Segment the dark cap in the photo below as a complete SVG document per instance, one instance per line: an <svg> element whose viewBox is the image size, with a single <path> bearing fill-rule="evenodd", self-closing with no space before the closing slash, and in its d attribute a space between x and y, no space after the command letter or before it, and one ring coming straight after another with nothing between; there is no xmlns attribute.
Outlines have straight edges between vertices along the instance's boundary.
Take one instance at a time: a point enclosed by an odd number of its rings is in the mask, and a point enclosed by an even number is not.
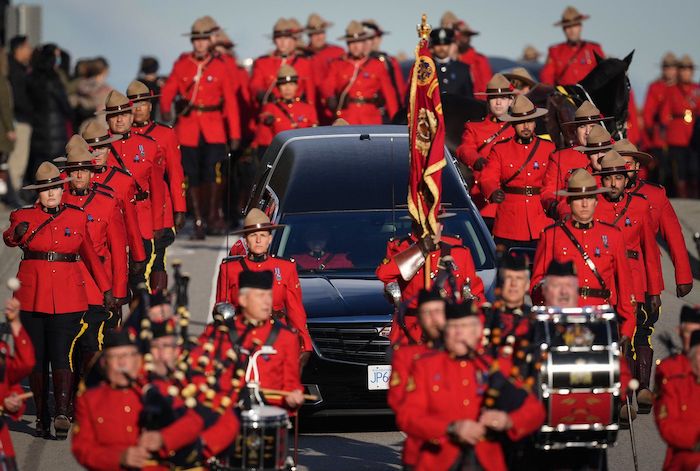
<svg viewBox="0 0 700 471"><path fill-rule="evenodd" d="M154 339L166 336L175 335L177 334L176 327L176 323L174 318L170 318L160 322L151 322L151 330L153 335L152 338Z"/></svg>
<svg viewBox="0 0 700 471"><path fill-rule="evenodd" d="M471 300L468 300L461 303L448 303L446 309L446 320L453 320L467 317L471 316L476 315L477 311Z"/></svg>
<svg viewBox="0 0 700 471"><path fill-rule="evenodd" d="M106 350L110 348L125 346L136 346L136 336L134 332L127 328L119 328L115 329L110 329L105 332L104 337L103 350Z"/></svg>
<svg viewBox="0 0 700 471"><path fill-rule="evenodd" d="M421 289L418 295L417 305L419 306L425 303L433 301L445 301L445 299L441 296L439 292L435 290L429 290Z"/></svg>
<svg viewBox="0 0 700 471"><path fill-rule="evenodd" d="M560 262L556 260L552 260L547 269L546 275L559 276L577 276L575 267L574 262L570 260L564 262Z"/></svg>
<svg viewBox="0 0 700 471"><path fill-rule="evenodd" d="M454 42L455 34L453 29L449 28L438 28L432 30L430 34L430 46L439 45L449 45Z"/></svg>
<svg viewBox="0 0 700 471"><path fill-rule="evenodd" d="M696 346L700 345L700 330L696 330L691 333L691 335L689 344L689 348L691 348L691 349Z"/></svg>
<svg viewBox="0 0 700 471"><path fill-rule="evenodd" d="M700 306L690 306L685 305L682 308L680 316L680 323L700 323Z"/></svg>
<svg viewBox="0 0 700 471"><path fill-rule="evenodd" d="M512 251L503 255L500 265L500 269L505 269L517 271L523 271L528 270L529 261L529 257L525 254L518 253L514 251Z"/></svg>
<svg viewBox="0 0 700 471"><path fill-rule="evenodd" d="M272 272L268 270L257 272L246 270L240 273L239 278L239 289L250 288L268 290L272 289L273 281L273 276Z"/></svg>

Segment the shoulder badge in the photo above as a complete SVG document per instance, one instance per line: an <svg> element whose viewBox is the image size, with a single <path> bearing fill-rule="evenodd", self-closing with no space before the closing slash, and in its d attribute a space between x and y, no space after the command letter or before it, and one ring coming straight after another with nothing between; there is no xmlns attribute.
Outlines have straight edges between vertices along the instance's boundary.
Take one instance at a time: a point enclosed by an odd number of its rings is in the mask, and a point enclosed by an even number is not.
<svg viewBox="0 0 700 471"><path fill-rule="evenodd" d="M223 259L221 263L224 264L242 259L245 256L241 255L236 255L232 256L228 256Z"/></svg>

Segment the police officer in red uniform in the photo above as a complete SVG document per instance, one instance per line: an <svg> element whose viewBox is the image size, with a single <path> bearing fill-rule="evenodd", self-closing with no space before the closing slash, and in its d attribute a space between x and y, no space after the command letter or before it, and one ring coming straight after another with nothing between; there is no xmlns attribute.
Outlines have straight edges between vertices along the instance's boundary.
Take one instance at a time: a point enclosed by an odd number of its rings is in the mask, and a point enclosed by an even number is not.
<svg viewBox="0 0 700 471"><path fill-rule="evenodd" d="M315 13L311 13L308 18L305 30L308 37L308 43L306 48L313 71L314 83L316 86L316 97L314 101L316 106L318 117L323 124L330 124L334 117L323 104L323 97L321 88L321 84L327 75L330 65L333 60L341 58L345 52L341 46L327 43L327 29L334 25Z"/></svg>
<svg viewBox="0 0 700 471"><path fill-rule="evenodd" d="M497 409L506 403L490 405L484 392L488 387L488 371L490 359L478 353L482 332L482 323L470 301L463 303L448 304L446 313L445 342L445 351L425 355L416 361L412 374L406 382L404 403L397 416L397 423L408 435L423 442L415 467L415 471L428 470L477 469L506 470L506 462L500 443L487 437L487 432L504 432L511 440L518 440L536 431L545 419L544 408L534 395L524 393L522 403L513 405L508 412Z"/></svg>
<svg viewBox="0 0 700 471"><path fill-rule="evenodd" d="M663 288L663 283L659 250L649 216L651 209L646 197L637 193L629 193L625 191L631 166L616 151L610 150L601 160L601 170L597 173L601 178L602 186L612 191L599 196L595 214L597 219L615 226L621 230L625 242L628 264L632 272L636 305L637 326L633 340L634 351L632 359L633 373L640 383L640 387L637 392L637 401L640 413L649 413L652 403L652 395L650 389L650 382L653 354L651 338L661 303L660 294Z"/></svg>
<svg viewBox="0 0 700 471"><path fill-rule="evenodd" d="M479 184L481 176L481 172L487 163L487 157L495 144L514 136L513 127L507 122L498 119L507 113L516 94L510 82L502 74L495 74L488 83L484 93L478 92L474 95L480 94L487 97L488 113L482 122L467 122L459 145L456 151L457 157L473 171L474 181L470 193L486 222L489 228L493 223L497 208L496 204L489 204L481 193Z"/></svg>
<svg viewBox="0 0 700 471"><path fill-rule="evenodd" d="M572 169L588 167L589 159L586 154L575 147L586 146L589 135L595 125L611 119L603 117L598 108L586 99L577 109L573 120L561 124L575 131L575 139L570 147L558 150L553 153L546 168L542 192L543 205L551 215L555 215L557 199L555 193L566 188L566 182ZM569 139L569 133L565 132L565 140ZM607 144L605 151L610 148Z"/></svg>
<svg viewBox="0 0 700 471"><path fill-rule="evenodd" d="M302 295L296 267L294 261L268 255L269 247L272 241L272 231L283 226L271 223L270 219L260 209L254 208L248 214L245 219L243 228L233 233L245 237L249 253L245 256L236 256L225 258L220 267L217 282L217 302L225 302L237 305L239 289L238 282L241 272L252 272L269 271L274 274L274 282L272 288L274 317L294 329L300 337L301 349L305 353L304 360L308 359L309 353L312 349L311 339L306 322L306 314L302 302Z"/></svg>
<svg viewBox="0 0 700 471"><path fill-rule="evenodd" d="M642 111L645 137L645 147L651 154L659 157L662 162L667 158L666 154L667 148L665 125L661 121L661 111L663 104L667 97L671 87L675 86L677 82L678 71L677 67L678 59L673 53L669 52L662 59L660 77L648 86L646 97ZM655 169L658 175L657 181L667 185L665 170L660 161L659 166Z"/></svg>
<svg viewBox="0 0 700 471"><path fill-rule="evenodd" d="M0 379L0 396L5 417L10 417L16 421L20 421L25 409L25 404L20 396L23 392L21 381L30 374L35 365L35 358L34 349L28 334L21 324L20 317L20 302L15 298L10 298L5 302L4 311L9 331L0 342L0 353L4 367L3 375ZM0 456L0 465L9 470L17 470L17 465L8 422L4 419L0 426L0 446L2 450L2 456ZM11 335L14 347L12 351L7 341Z"/></svg>
<svg viewBox="0 0 700 471"><path fill-rule="evenodd" d="M466 64L470 67L475 92L482 93L488 88L487 82L492 78L493 72L486 56L478 52L471 44L472 37L481 34L477 31L472 30L466 22L457 18L452 12L448 11L441 17L441 27L453 29L456 33L458 59Z"/></svg>
<svg viewBox="0 0 700 471"><path fill-rule="evenodd" d="M387 250L385 258L376 270L376 275L386 286L391 283L398 283L401 293L401 301L406 309L404 316L394 315L389 338L392 344L404 345L418 342L422 334L416 316L417 300L420 289L430 289L438 276L445 272L445 267L448 261L443 258L447 256L452 258L451 269L454 275L455 283L458 293L451 293L449 286L445 288L449 295L463 297L473 297L480 301L485 300L483 281L477 276L472 256L469 249L463 245L459 238L441 234L441 229L438 235L421 238L414 233L410 233L402 239L390 239L387 244ZM430 283L426 284L426 269ZM441 216L448 217L449 213Z"/></svg>
<svg viewBox="0 0 700 471"><path fill-rule="evenodd" d="M93 151L95 165L92 179L93 185L103 190L113 193L119 203L124 219L129 247L130 267L130 277L136 279L142 277L146 267L147 257L143 240L153 239L153 232L139 225L135 198L136 190L134 177L127 171L118 166L108 165L109 147L105 146L119 139L119 135L109 135L109 128L96 119L88 121L81 133L83 140ZM78 137L72 137L66 148L66 152L70 152L69 145L81 145Z"/></svg>
<svg viewBox="0 0 700 471"><path fill-rule="evenodd" d="M171 127L150 120L152 105L152 101L159 95L153 95L146 85L138 81L132 81L127 90L127 96L133 104L134 121L132 127L132 131L154 139L162 152L165 174L163 183L166 187L164 191L165 205L162 228L158 229L154 235L155 257L151 273L151 284L155 289L167 287L167 277L165 265L165 249L174 242L175 232L180 230L184 227L187 208L186 203L186 189L179 143L175 132ZM217 205L211 205L210 210L214 209Z"/></svg>
<svg viewBox="0 0 700 471"><path fill-rule="evenodd" d="M656 424L662 439L667 443L668 447L663 469L665 471L673 471L696 470L700 465L700 406L697 400L700 390L700 331L695 331L690 335L689 349L686 354L689 365L689 371L666 378L664 383L658 394L654 405Z"/></svg>
<svg viewBox="0 0 700 471"><path fill-rule="evenodd" d="M363 27L366 29L368 37L367 39L369 48L368 56L374 58L381 62L385 68L390 79L398 105L403 103L407 87L407 83L401 71L398 60L396 58L381 50L381 46L384 34L385 35L390 33L385 31L379 26L375 20L369 19L362 22ZM385 115L385 122L388 122L394 117L391 115Z"/></svg>
<svg viewBox="0 0 700 471"><path fill-rule="evenodd" d="M278 73L277 84L280 97L273 103L268 103L263 106L260 117L261 123L271 129L273 135L286 130L313 127L319 125L315 107L304 101L297 93L299 77L296 71L292 66L286 64L281 66Z"/></svg>
<svg viewBox="0 0 700 471"><path fill-rule="evenodd" d="M678 297L685 297L693 288L693 279L689 257L680 223L663 186L644 180L640 179L637 172L632 171L628 173L628 192L639 193L645 196L651 207L650 218L654 235L660 233L667 245L675 270L676 293ZM623 139L615 143L613 147L627 162L635 170L648 165L653 159L651 155L640 151L629 140Z"/></svg>
<svg viewBox="0 0 700 471"><path fill-rule="evenodd" d="M417 307L417 318L423 334L417 343L402 345L396 344L392 347L391 358L391 377L390 386L387 396L387 402L397 416L405 398L407 380L411 376L414 364L421 357L440 348L442 344L442 333L445 323L445 312L446 304L445 300L435 288L431 290L421 290L418 296ZM416 464L422 442L414 437L407 437L404 443L402 458L404 469L412 469Z"/></svg>
<svg viewBox="0 0 700 471"><path fill-rule="evenodd" d="M603 58L604 54L600 44L581 39L582 22L588 19L588 15L581 14L576 8L569 6L564 11L560 21L553 26L561 27L566 37L566 42L549 47L547 60L540 74L540 82L552 85L569 85L577 83L596 67L598 57Z"/></svg>
<svg viewBox="0 0 700 471"><path fill-rule="evenodd" d="M167 464L167 459L179 449L194 442L202 429L203 423L198 415L190 411L160 430L146 430L141 427L140 416L144 407L143 400L145 381L141 378L142 358L134 341L135 336L126 330L107 330L105 337L104 353L100 359L100 365L104 371L105 380L96 387L79 391L76 402L75 421L71 447L73 455L80 464L90 470L147 468L157 470L171 469Z"/></svg>
<svg viewBox="0 0 700 471"><path fill-rule="evenodd" d="M227 151L234 151L239 148L241 135L238 104L235 92L235 80L225 59L213 53L212 35L219 27L210 19L200 18L194 22L189 34L193 48L192 52L182 54L174 63L171 73L161 91L160 104L164 121L169 121L172 116L171 107L174 101L176 116L175 131L181 147L182 163L187 182L191 208L195 224L194 239L203 239L207 231L217 234L224 233L226 226L221 208L223 176L222 162L227 158ZM214 209L207 213L206 209L211 205ZM206 226L204 217L208 217Z"/></svg>
<svg viewBox="0 0 700 471"><path fill-rule="evenodd" d="M128 279L128 265L126 233L122 213L115 198L111 193L90 186L93 172L93 157L86 147L74 146L68 154L65 171L71 178L67 190L63 194L62 202L82 208L87 217L87 228L95 249L109 280L113 296L121 303L125 303L128 299L127 283ZM121 309L119 305L109 306L102 306L101 294L88 274L85 274L86 287L93 293L88 296L89 307L81 322L87 326L80 336L79 342L81 346L82 362L83 367L81 372L85 373L94 354L101 349L101 333L103 329L116 327L121 319Z"/></svg>
<svg viewBox="0 0 700 471"><path fill-rule="evenodd" d="M54 422L57 439L66 439L70 425L70 405L73 381L72 362L73 345L79 333L81 319L88 308L88 296L85 277L80 265L84 262L103 295L104 305L114 305L108 278L95 251L87 226L88 222L85 212L79 207L61 203L63 185L71 179L62 177L54 164L44 161L37 170L34 184L24 187L29 190L39 190L39 200L33 206L15 210L10 215L10 226L3 234L5 244L11 247L20 247L24 253L17 276L22 284L14 294L21 304L21 320L31 339L35 349L36 363L30 377L30 386L34 395L37 414L36 435L45 438L50 437L48 402L48 365L51 364L56 408Z"/></svg>
<svg viewBox="0 0 700 471"><path fill-rule="evenodd" d="M695 307L684 305L681 310L677 332L681 340L681 352L675 352L669 347L670 355L657 363L655 370L655 394L660 397L663 396L663 390L668 381L674 377L684 375L691 372L690 363L688 360L687 354L690 349L690 338L693 332L700 331L700 310L697 306ZM654 411L658 414L658 408Z"/></svg>
<svg viewBox="0 0 700 471"><path fill-rule="evenodd" d="M627 259L625 244L622 233L618 228L607 223L595 220L594 213L597 203L596 195L610 191L606 188L598 188L595 178L584 169L577 169L569 178L566 191L560 191L558 195L567 197L567 201L571 211L571 217L544 229L536 251L531 282L533 297L537 298L538 292L547 268L552 260L563 261L571 260L575 263L579 284L579 306L610 304L615 306L619 318L620 334L627 343L633 338L636 324L636 302L634 294L634 284Z"/></svg>
<svg viewBox="0 0 700 471"><path fill-rule="evenodd" d="M326 80L320 85L328 110L332 113L334 118L342 118L351 124L381 124L383 119L380 110L382 102L388 116L394 116L398 109L399 104L396 99L396 94L387 70L379 60L367 55L365 43L369 36L366 29L358 21L351 21L346 29L346 35L338 39L346 41L348 50L346 55L331 62Z"/></svg>
<svg viewBox="0 0 700 471"><path fill-rule="evenodd" d="M546 168L551 154L555 149L553 143L535 136L535 120L547 113L547 109L537 108L525 95L517 95L509 112L498 118L513 125L515 134L513 138L501 142L493 146L481 175L480 185L483 194L492 202L498 205L492 232L497 245L503 245L506 251L514 246L527 246L535 248L541 230L552 222L545 214L540 196Z"/></svg>
<svg viewBox="0 0 700 471"><path fill-rule="evenodd" d="M700 85L693 82L693 77L695 65L690 57L685 55L678 62L678 82L668 90L667 98L664 102L661 109L661 121L666 127L666 138L668 146L668 156L667 167L675 188L675 196L683 198L698 196L698 179L700 175L700 163L697 153L689 146L700 104Z"/></svg>

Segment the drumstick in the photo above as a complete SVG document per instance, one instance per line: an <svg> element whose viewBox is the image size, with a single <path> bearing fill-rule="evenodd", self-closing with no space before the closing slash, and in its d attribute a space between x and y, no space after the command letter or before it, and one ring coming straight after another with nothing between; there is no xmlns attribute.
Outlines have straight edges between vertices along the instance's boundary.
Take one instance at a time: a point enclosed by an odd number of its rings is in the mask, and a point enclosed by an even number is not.
<svg viewBox="0 0 700 471"><path fill-rule="evenodd" d="M261 392L266 395L282 396L283 397L289 396L292 392L281 390L275 389L261 388ZM314 395L304 394L303 396L305 400L316 401L318 400L318 396Z"/></svg>

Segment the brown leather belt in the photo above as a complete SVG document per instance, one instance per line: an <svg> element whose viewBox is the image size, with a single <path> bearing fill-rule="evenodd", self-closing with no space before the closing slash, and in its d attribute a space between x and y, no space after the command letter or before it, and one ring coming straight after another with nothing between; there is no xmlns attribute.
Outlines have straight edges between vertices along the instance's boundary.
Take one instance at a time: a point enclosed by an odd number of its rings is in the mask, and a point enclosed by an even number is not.
<svg viewBox="0 0 700 471"><path fill-rule="evenodd" d="M149 198L149 193L148 191L144 191L142 192L136 193L134 199L136 201L143 201Z"/></svg>
<svg viewBox="0 0 700 471"><path fill-rule="evenodd" d="M211 112L220 111L223 109L223 105L220 103L216 105L194 105L193 108L194 110L202 112Z"/></svg>
<svg viewBox="0 0 700 471"><path fill-rule="evenodd" d="M584 286L579 288L579 295L586 297L595 297L599 298L608 299L611 294L610 290L606 289L595 289Z"/></svg>
<svg viewBox="0 0 700 471"><path fill-rule="evenodd" d="M639 259L639 252L634 250L626 250L626 254L627 258L637 260Z"/></svg>
<svg viewBox="0 0 700 471"><path fill-rule="evenodd" d="M541 192L541 187L534 187L530 186L520 187L505 186L501 189L505 192L504 193L524 195L527 196L539 195Z"/></svg>
<svg viewBox="0 0 700 471"><path fill-rule="evenodd" d="M60 253L51 251L47 252L33 251L25 250L23 256L23 260L42 260L50 262L77 262L81 259L79 254L65 253Z"/></svg>
<svg viewBox="0 0 700 471"><path fill-rule="evenodd" d="M351 97L347 99L347 103L362 104L369 104L376 105L378 102L377 98L352 97Z"/></svg>

